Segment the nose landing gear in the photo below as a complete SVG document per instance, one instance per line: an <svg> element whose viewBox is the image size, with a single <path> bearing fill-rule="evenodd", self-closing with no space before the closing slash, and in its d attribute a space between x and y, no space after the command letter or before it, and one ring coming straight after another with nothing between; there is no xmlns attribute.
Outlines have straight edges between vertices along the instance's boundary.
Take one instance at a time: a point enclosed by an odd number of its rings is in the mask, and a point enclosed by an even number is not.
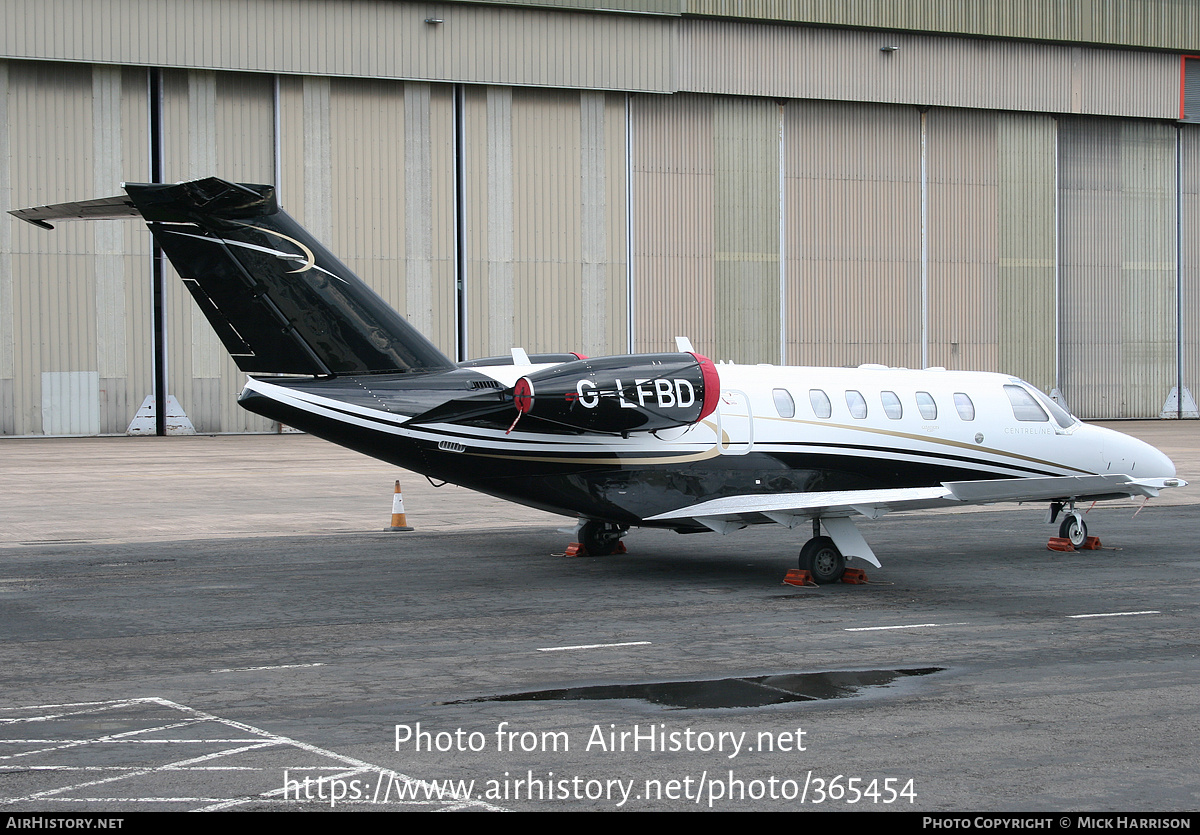
<svg viewBox="0 0 1200 835"><path fill-rule="evenodd" d="M1075 509L1075 501L1072 499L1065 503L1067 511L1059 526L1059 537L1068 540L1074 548L1080 548L1088 539L1087 527L1080 512ZM1049 520L1052 524L1064 509L1064 502L1052 502L1049 511Z"/></svg>
<svg viewBox="0 0 1200 835"><path fill-rule="evenodd" d="M1079 512L1072 512L1061 521L1059 529L1059 536L1070 541L1073 547L1080 548L1088 538L1087 527Z"/></svg>

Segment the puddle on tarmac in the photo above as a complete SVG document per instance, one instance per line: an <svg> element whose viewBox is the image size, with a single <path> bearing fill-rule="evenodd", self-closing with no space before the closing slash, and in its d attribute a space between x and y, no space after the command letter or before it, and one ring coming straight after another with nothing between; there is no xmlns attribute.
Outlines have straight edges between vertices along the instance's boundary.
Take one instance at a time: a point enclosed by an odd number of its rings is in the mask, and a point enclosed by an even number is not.
<svg viewBox="0 0 1200 835"><path fill-rule="evenodd" d="M896 680L939 672L945 668L930 667L910 669L796 673L711 680L588 686L510 694L451 702L446 704L529 701L637 699L672 709L736 708L851 697L869 688L889 686Z"/></svg>

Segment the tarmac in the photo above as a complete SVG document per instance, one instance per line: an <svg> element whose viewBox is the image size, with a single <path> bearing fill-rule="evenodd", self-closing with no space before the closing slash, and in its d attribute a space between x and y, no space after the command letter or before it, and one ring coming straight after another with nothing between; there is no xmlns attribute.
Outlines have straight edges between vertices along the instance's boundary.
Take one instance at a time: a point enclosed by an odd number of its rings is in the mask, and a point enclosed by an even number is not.
<svg viewBox="0 0 1200 835"><path fill-rule="evenodd" d="M800 588L781 585L804 534L767 525L721 537L634 529L625 554L601 559L564 559L571 520L443 486L304 435L147 438L8 439L0 445L0 810L62 813L161 810L851 810L943 812L1178 812L1200 807L1194 744L1200 733L1200 565L1194 542L1200 526L1200 423L1163 421L1110 424L1164 449L1191 485L1148 502L1100 503L1086 518L1103 551L1050 553L1042 506L891 515L859 526L883 562L866 584ZM411 533L387 533L396 479L401 480Z"/></svg>

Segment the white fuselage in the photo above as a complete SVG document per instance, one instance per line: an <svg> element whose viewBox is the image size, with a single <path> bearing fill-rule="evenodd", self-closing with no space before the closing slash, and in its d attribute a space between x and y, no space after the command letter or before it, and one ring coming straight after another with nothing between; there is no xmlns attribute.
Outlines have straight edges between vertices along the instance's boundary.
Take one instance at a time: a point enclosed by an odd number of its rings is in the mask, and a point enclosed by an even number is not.
<svg viewBox="0 0 1200 835"><path fill-rule="evenodd" d="M940 465L952 462L980 473L980 478L1124 473L1137 478L1161 478L1175 475L1173 462L1156 448L1124 434L1052 414L1046 398L1025 382L1004 374L933 369L915 370L871 366L850 368L725 364L718 364L722 393L717 411L695 426L620 437L556 438L558 445L595 450L600 446L623 451L663 449L725 455L795 452L797 443L808 453L862 458L864 463L883 458ZM532 367L499 366L481 370L508 387ZM1021 388L1038 402L1019 417L1005 386ZM509 442L521 444L521 436L508 435Z"/></svg>

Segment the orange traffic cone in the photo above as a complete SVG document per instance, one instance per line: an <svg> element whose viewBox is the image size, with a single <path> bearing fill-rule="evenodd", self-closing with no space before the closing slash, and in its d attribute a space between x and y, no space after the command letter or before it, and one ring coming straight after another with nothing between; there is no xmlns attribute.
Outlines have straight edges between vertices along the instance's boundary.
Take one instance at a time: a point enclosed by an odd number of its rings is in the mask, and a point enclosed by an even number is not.
<svg viewBox="0 0 1200 835"><path fill-rule="evenodd" d="M407 525L406 515L404 509L402 495L398 479L395 483L393 502L393 510L391 520L391 526L386 530L395 531L414 531L414 528Z"/></svg>

